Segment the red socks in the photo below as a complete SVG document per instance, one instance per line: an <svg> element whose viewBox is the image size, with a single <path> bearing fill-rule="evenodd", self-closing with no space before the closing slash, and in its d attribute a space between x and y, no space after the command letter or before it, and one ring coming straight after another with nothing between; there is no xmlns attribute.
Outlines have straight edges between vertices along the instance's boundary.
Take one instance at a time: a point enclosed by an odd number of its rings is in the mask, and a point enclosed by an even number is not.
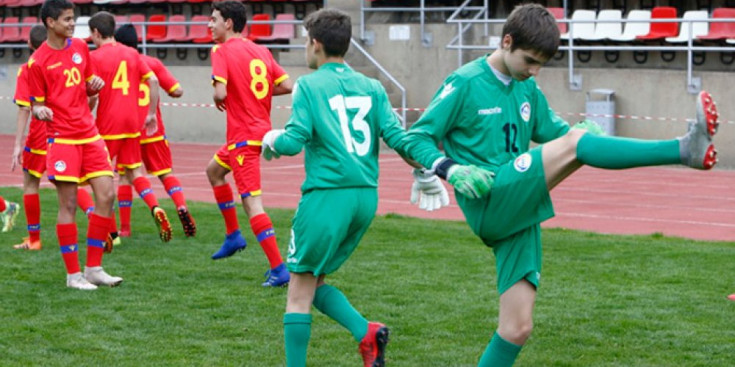
<svg viewBox="0 0 735 367"><path fill-rule="evenodd" d="M78 188L77 193L77 203L80 209L88 216L94 209L94 201L92 197L88 191L82 188Z"/></svg>
<svg viewBox="0 0 735 367"><path fill-rule="evenodd" d="M283 263L278 247L272 223L269 217L266 213L262 213L251 218L250 223L252 230L256 237L269 261L271 268L272 269L277 267Z"/></svg>
<svg viewBox="0 0 735 367"><path fill-rule="evenodd" d="M233 198L233 194L229 184L222 185L213 187L213 191L215 196L216 201L220 209L224 219L226 227L226 234L230 234L239 229L239 225L237 215L237 209Z"/></svg>
<svg viewBox="0 0 735 367"><path fill-rule="evenodd" d="M136 191L139 195L144 201L151 210L155 207L159 206L157 199L151 187L150 181L146 177L142 176L134 179L133 184Z"/></svg>
<svg viewBox="0 0 735 367"><path fill-rule="evenodd" d="M184 196L180 181L179 182L178 178L172 175L168 175L162 182L166 191L173 201L177 209L182 207L186 207L185 197Z"/></svg>
<svg viewBox="0 0 735 367"><path fill-rule="evenodd" d="M89 216L89 222L87 234L87 260L86 267L92 267L101 266L102 259L104 251L105 242L110 231L112 218L108 217L103 217L93 213Z"/></svg>
<svg viewBox="0 0 735 367"><path fill-rule="evenodd" d="M68 223L66 224L57 224L56 229L60 247L62 258L65 264L68 274L80 273L80 268L78 260L77 229L76 223Z"/></svg>
<svg viewBox="0 0 735 367"><path fill-rule="evenodd" d="M129 233L130 231L132 199L133 200L132 186L128 185L122 185L118 187L118 206L120 214L120 227L121 231Z"/></svg>
<svg viewBox="0 0 735 367"><path fill-rule="evenodd" d="M40 240L40 201L39 194L25 194L23 197L25 212L27 223L27 228L29 235L29 239L31 243L35 242Z"/></svg>

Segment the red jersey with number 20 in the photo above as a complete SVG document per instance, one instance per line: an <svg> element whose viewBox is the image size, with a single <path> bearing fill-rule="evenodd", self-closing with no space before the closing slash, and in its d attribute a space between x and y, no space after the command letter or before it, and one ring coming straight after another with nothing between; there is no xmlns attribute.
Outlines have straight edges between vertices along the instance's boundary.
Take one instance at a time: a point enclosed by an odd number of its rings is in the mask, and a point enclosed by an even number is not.
<svg viewBox="0 0 735 367"><path fill-rule="evenodd" d="M46 127L44 122L31 117L31 119L25 144L27 148L31 150L31 152L38 154L45 151L47 147L47 134ZM30 95L28 81L29 74L28 69L28 63L21 65L18 70L14 102L21 107L30 107Z"/></svg>
<svg viewBox="0 0 735 367"><path fill-rule="evenodd" d="M227 110L227 145L249 141L260 141L265 133L271 129L270 111L273 87L286 80L288 76L281 66L274 60L269 50L265 47L243 38L234 37L221 44L214 46L211 53L213 82L220 82L225 84L227 89L227 96L225 102Z"/></svg>
<svg viewBox="0 0 735 367"><path fill-rule="evenodd" d="M81 39L72 38L67 40L64 48L60 50L53 49L44 42L34 53L28 61L30 94L32 101L42 102L53 111L53 120L47 123L49 137L56 139L61 138L75 140L87 139L97 136L98 132L88 105L86 82L95 76L90 59L88 45Z"/></svg>

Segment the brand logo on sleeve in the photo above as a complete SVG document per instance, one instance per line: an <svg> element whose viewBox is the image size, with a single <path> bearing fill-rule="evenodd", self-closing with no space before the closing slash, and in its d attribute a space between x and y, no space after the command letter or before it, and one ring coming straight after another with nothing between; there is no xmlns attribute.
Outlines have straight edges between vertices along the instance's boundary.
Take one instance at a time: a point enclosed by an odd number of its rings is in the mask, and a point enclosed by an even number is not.
<svg viewBox="0 0 735 367"><path fill-rule="evenodd" d="M449 95L451 92L455 90L451 82L450 83L445 85L440 93L439 98L442 99Z"/></svg>
<svg viewBox="0 0 735 367"><path fill-rule="evenodd" d="M525 122L529 122L531 114L531 108L530 103L526 102L525 102L521 105L520 109L520 113L521 117Z"/></svg>
<svg viewBox="0 0 735 367"><path fill-rule="evenodd" d="M72 57L72 61L76 64L81 64L83 60L81 55L78 53L74 53Z"/></svg>
<svg viewBox="0 0 735 367"><path fill-rule="evenodd" d="M532 163L532 156L528 153L524 153L516 158L514 162L514 167L516 171L521 172L521 173L526 171L531 167Z"/></svg>

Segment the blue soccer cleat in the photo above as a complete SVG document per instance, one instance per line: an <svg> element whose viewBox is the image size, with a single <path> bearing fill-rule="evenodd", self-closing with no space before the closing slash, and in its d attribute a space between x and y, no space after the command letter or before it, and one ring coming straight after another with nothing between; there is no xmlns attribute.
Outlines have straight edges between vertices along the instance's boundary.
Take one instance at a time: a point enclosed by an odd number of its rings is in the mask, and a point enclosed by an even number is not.
<svg viewBox="0 0 735 367"><path fill-rule="evenodd" d="M240 230L237 230L227 236L223 244L219 250L210 257L214 260L220 259L232 256L237 252L241 251L245 249L247 245L246 240L242 236Z"/></svg>
<svg viewBox="0 0 735 367"><path fill-rule="evenodd" d="M287 268L286 269L285 264L281 263L278 267L269 270L265 273L266 281L261 285L264 287L282 287L287 286L290 280L290 275Z"/></svg>

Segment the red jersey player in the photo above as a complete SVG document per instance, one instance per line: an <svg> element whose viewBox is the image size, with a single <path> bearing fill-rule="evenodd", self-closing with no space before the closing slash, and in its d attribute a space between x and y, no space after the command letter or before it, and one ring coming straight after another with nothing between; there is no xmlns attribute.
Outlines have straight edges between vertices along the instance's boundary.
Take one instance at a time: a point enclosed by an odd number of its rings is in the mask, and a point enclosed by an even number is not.
<svg viewBox="0 0 735 367"><path fill-rule="evenodd" d="M242 37L241 33L246 24L246 10L242 3L234 1L212 2L212 12L209 24L213 38L218 45L214 46L211 53L215 105L221 111L227 110L226 143L216 154L207 166L207 174L226 224L226 238L219 251L212 255L213 260L227 257L245 248L246 243L240 232L232 191L225 178L226 174L232 171L245 211L250 219L251 228L271 264L266 280L262 285L267 287L282 286L289 282L289 274L281 258L271 220L264 210L261 197L260 164L261 140L265 133L271 129L270 112L272 95L290 93L294 84L273 57L269 50Z"/></svg>
<svg viewBox="0 0 735 367"><path fill-rule="evenodd" d="M186 202L181 183L173 173L171 152L165 132L165 128L161 117L160 104L156 107L157 129L155 133L149 135L143 128L140 140L142 159L148 173L157 176L174 203L185 234L188 238L196 235L196 224L189 211ZM180 98L183 94L183 89L178 81L170 72L159 59L143 54L141 56L145 62L151 68L158 79L160 87L171 97ZM115 30L115 37L116 41L137 50L137 32L132 24L126 24ZM145 82L140 84L140 90L138 102L141 122L147 116L151 103L151 86ZM121 223L125 223L125 219L121 211ZM119 192L125 190L121 183ZM130 222L129 211L127 221ZM131 192L129 186L126 192Z"/></svg>
<svg viewBox="0 0 735 367"><path fill-rule="evenodd" d="M40 46L29 60L29 81L33 115L39 120L46 121L49 134L47 156L47 177L56 185L59 204L57 220L57 231L61 252L67 271L67 287L87 290L96 289L97 285L116 286L123 282L122 278L108 275L101 267L105 244L112 222L113 174L106 148L93 121L87 97L96 94L104 86L104 82L94 74L90 60L88 47L84 41L71 38L74 31L74 6L69 0L45 0L40 11L40 17L47 29L47 42ZM87 235L87 261L83 275L80 270L78 259L77 228L75 220L77 185L83 182L89 182L95 194L95 211L90 214Z"/></svg>
<svg viewBox="0 0 735 367"><path fill-rule="evenodd" d="M115 22L113 15L104 10L93 15L89 21L92 41L99 48L91 53L91 58L99 75L106 84L99 94L99 104L97 108L97 126L107 146L111 158L116 160L116 164L125 171L121 177L121 186L130 189L131 182L140 196L148 206L158 228L161 241L168 242L171 238L171 227L166 214L159 204L148 179L143 172L140 145L140 133L142 124L137 113L138 107L138 93L140 84L147 81L152 86L150 96L152 102L145 119L146 129L152 133L157 129L156 108L159 98L157 78L138 52L114 40ZM130 206L132 202L132 192L122 192L118 190L118 200L122 218L130 218ZM121 219L120 236L130 236L130 222Z"/></svg>

